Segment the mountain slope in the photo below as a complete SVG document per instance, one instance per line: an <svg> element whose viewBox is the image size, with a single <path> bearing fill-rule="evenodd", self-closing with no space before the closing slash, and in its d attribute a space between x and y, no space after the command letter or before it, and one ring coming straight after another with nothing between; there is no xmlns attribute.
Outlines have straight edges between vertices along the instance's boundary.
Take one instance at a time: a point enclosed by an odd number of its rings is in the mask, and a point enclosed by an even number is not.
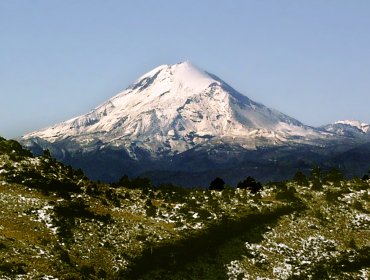
<svg viewBox="0 0 370 280"><path fill-rule="evenodd" d="M341 121L338 121L332 124L330 124L320 127L321 130L332 133L342 136L356 138L366 138L370 139L370 125L359 121L353 120L345 120Z"/></svg>
<svg viewBox="0 0 370 280"><path fill-rule="evenodd" d="M136 176L143 174L157 174L156 178L163 178L169 172L202 173L202 184L206 184L217 168L220 175L237 173L246 170L253 173L259 180L280 180L293 175L296 170L302 167L302 154L307 155L303 164L308 169L327 161L327 157L353 148L360 138L340 134L336 129L330 127L317 129L307 126L284 114L253 101L240 93L216 76L200 69L189 62L185 62L173 65L161 65L142 76L126 89L86 114L56 125L26 135L20 139L21 144L37 154L48 148L54 156L65 163L83 169L90 178L108 181L115 181L125 174ZM185 180L177 183L184 185L192 185L195 181ZM237 177L231 175L233 182L240 179L241 174ZM286 166L283 173L277 166ZM348 124L336 124L335 126L348 126Z"/></svg>
<svg viewBox="0 0 370 280"><path fill-rule="evenodd" d="M320 136L318 132L279 112L268 108L247 98L236 91L220 79L213 75L201 70L188 62L174 65L163 65L156 68L141 77L128 88L90 112L84 115L46 129L25 135L23 139L40 138L52 143L67 141L74 143L74 147L68 147L67 150L79 149L88 150L107 145L125 149L132 158L137 158L137 148L144 150L152 157L180 153L210 140L225 140L229 142L236 139L243 143L245 148L253 149L257 146L267 144L278 144L296 137L303 141ZM258 140L260 137L265 141Z"/></svg>

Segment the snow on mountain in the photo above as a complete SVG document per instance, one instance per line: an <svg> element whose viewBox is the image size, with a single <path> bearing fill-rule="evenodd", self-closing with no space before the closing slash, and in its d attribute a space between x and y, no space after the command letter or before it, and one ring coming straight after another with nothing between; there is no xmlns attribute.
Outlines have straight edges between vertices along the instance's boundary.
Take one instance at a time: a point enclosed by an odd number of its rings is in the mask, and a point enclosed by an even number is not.
<svg viewBox="0 0 370 280"><path fill-rule="evenodd" d="M68 150L84 150L99 149L105 146L124 148L132 158L136 157L137 148L146 151L153 157L180 153L200 144L225 142L232 143L238 143L245 148L253 150L256 146L269 145L276 145L288 142L304 142L323 137L323 133L304 125L298 121L277 111L255 102L235 90L216 76L200 69L189 62L185 62L173 65L161 65L142 76L125 90L86 114L48 128L25 135L23 141L41 138L51 143L59 143L69 141Z"/></svg>
<svg viewBox="0 0 370 280"><path fill-rule="evenodd" d="M343 120L333 123L336 124L342 124L354 127L366 133L370 131L370 125L356 120Z"/></svg>
<svg viewBox="0 0 370 280"><path fill-rule="evenodd" d="M367 135L370 135L370 125L356 120L341 120L339 121L334 122L336 123L326 125L321 127L321 129L334 134L342 136L358 138L359 137L363 137Z"/></svg>

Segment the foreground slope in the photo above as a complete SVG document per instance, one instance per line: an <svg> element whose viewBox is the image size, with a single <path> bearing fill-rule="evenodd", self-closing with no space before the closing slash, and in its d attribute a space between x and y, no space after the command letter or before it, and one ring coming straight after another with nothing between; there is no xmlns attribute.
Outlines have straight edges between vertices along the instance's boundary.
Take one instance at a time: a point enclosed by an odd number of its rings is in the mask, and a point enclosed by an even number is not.
<svg viewBox="0 0 370 280"><path fill-rule="evenodd" d="M269 279L367 279L370 275L370 244L369 233L370 227L369 182L356 179L349 181L343 180L339 173L321 174L317 168L308 179L297 175L295 181L265 185L261 192L254 194L248 190L227 188L222 191L188 190L167 186L155 188L146 180L131 180L124 178L116 185L98 184L90 182L81 172L69 168L50 158L47 152L43 157L34 157L20 147L15 141L0 140L0 278L5 279L246 279L264 278Z"/></svg>

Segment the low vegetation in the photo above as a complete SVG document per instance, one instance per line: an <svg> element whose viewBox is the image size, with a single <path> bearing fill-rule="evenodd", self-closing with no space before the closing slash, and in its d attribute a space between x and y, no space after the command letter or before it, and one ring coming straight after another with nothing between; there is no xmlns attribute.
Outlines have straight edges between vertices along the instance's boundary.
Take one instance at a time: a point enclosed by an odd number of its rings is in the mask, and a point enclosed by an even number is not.
<svg viewBox="0 0 370 280"><path fill-rule="evenodd" d="M263 185L248 176L235 187L229 187L220 177L203 189L185 189L170 185L153 186L148 179L124 177L114 185L89 181L80 170L75 170L56 161L46 152L41 157L34 157L16 142L0 138L0 279L275 279L368 279L370 275L370 182L367 177L347 180L337 171L324 172L316 167L310 174L297 173L290 181Z"/></svg>

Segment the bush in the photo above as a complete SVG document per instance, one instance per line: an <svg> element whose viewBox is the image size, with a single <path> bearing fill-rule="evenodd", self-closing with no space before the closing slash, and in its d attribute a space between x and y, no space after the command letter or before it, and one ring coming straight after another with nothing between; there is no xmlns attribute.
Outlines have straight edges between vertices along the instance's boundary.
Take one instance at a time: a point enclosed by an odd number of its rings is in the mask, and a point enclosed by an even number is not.
<svg viewBox="0 0 370 280"><path fill-rule="evenodd" d="M295 195L297 192L295 188L294 187L290 187L288 188L279 190L276 195L277 200L278 199L290 201L294 201L298 198Z"/></svg>
<svg viewBox="0 0 370 280"><path fill-rule="evenodd" d="M12 261L14 262L4 262L0 264L0 272L2 272L6 275L11 275L26 274L25 268L26 266L26 264L22 262L23 263L19 263Z"/></svg>
<svg viewBox="0 0 370 280"><path fill-rule="evenodd" d="M81 275L86 276L84 277L89 277L89 275L93 275L95 274L95 270L93 266L89 265L82 265L80 269L81 273Z"/></svg>
<svg viewBox="0 0 370 280"><path fill-rule="evenodd" d="M150 217L154 217L156 216L157 208L153 205L149 206L146 209L146 215Z"/></svg>
<svg viewBox="0 0 370 280"><path fill-rule="evenodd" d="M311 189L315 191L319 191L323 190L323 187L321 182L319 182L321 181L317 179L313 179L312 182L312 184Z"/></svg>
<svg viewBox="0 0 370 280"><path fill-rule="evenodd" d="M312 180L316 180L314 179L321 181L322 177L322 172L320 168L318 167L316 167L312 169L310 175L310 179Z"/></svg>
<svg viewBox="0 0 370 280"><path fill-rule="evenodd" d="M294 175L293 180L294 181L299 185L303 186L307 186L308 185L308 181L304 173L300 171L299 171Z"/></svg>
<svg viewBox="0 0 370 280"><path fill-rule="evenodd" d="M213 190L222 191L224 189L225 183L221 178L218 177L216 178L210 183L209 190Z"/></svg>
<svg viewBox="0 0 370 280"><path fill-rule="evenodd" d="M53 221L56 226L58 226L58 235L68 241L73 238L73 230L75 226L75 218L88 219L95 219L100 221L104 223L109 223L113 220L110 214L97 214L90 210L88 205L81 199L78 199L74 201L63 201L54 207L54 214Z"/></svg>
<svg viewBox="0 0 370 280"><path fill-rule="evenodd" d="M325 179L326 182L331 182L336 183L344 180L344 176L342 172L340 170L336 169L332 169L326 174L324 179Z"/></svg>
<svg viewBox="0 0 370 280"><path fill-rule="evenodd" d="M149 178L143 177L145 178L137 177L135 178L130 180L128 176L126 175L122 176L118 182L118 183L112 185L117 186L121 186L126 188L135 189L148 189L152 187L152 183Z"/></svg>
<svg viewBox="0 0 370 280"><path fill-rule="evenodd" d="M340 191L332 190L328 190L325 194L325 198L327 202L331 203L335 203L338 202L338 198L342 195L342 192Z"/></svg>
<svg viewBox="0 0 370 280"><path fill-rule="evenodd" d="M253 177L249 176L243 181L242 181L237 184L237 188L244 189L248 189L254 194L262 190L262 185L260 182L256 182L256 181Z"/></svg>

